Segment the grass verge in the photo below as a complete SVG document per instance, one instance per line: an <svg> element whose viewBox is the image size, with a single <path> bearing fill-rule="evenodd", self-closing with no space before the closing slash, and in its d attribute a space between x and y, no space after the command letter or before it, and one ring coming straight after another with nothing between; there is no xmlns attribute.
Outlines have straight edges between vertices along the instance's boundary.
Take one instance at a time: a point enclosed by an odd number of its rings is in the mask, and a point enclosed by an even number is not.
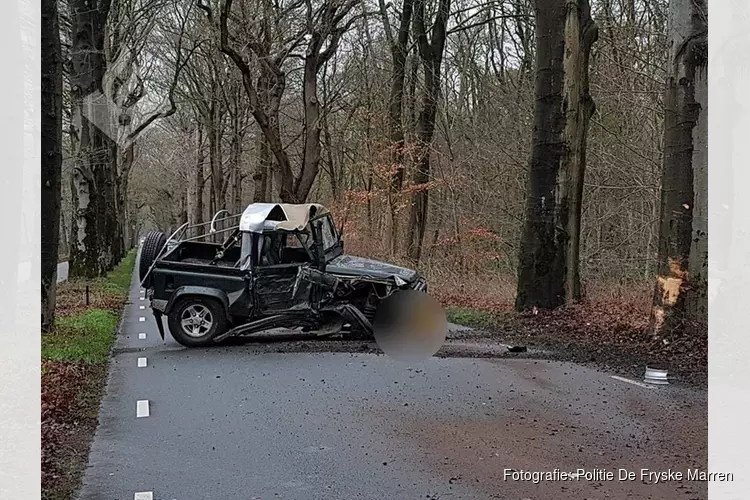
<svg viewBox="0 0 750 500"><path fill-rule="evenodd" d="M109 355L115 336L120 313L127 297L136 254L133 249L107 277L87 281L75 280L59 284L56 311L57 318L54 333L42 335L42 416L42 499L47 500L71 500L80 485L91 441L97 425L98 411L108 371ZM88 304L86 299L88 286Z"/></svg>

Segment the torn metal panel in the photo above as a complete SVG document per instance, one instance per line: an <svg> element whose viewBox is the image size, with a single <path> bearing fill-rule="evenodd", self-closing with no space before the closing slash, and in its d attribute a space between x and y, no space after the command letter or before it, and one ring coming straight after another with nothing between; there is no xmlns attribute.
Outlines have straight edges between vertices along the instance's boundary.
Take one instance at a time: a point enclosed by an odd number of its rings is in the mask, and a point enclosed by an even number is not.
<svg viewBox="0 0 750 500"><path fill-rule="evenodd" d="M327 263L326 267L327 271L335 274L360 276L385 277L396 276L408 282L413 280L417 275L417 271L392 264L362 257L347 255L340 255Z"/></svg>
<svg viewBox="0 0 750 500"><path fill-rule="evenodd" d="M296 204L255 203L248 206L242 214L239 225L240 231L260 233L266 231L282 230L287 231L302 231L312 218L329 213L323 205L311 203L307 204Z"/></svg>

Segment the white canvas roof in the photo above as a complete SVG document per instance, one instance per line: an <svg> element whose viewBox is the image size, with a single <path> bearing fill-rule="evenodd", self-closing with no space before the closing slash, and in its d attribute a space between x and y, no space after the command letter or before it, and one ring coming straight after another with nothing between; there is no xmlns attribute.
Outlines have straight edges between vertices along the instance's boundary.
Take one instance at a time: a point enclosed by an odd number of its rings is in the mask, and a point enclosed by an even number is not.
<svg viewBox="0 0 750 500"><path fill-rule="evenodd" d="M304 229L311 218L328 213L327 209L322 205L313 203L305 204L297 204L255 203L248 206L244 211L241 217L239 227L240 231L261 233L265 230L283 230L292 231Z"/></svg>

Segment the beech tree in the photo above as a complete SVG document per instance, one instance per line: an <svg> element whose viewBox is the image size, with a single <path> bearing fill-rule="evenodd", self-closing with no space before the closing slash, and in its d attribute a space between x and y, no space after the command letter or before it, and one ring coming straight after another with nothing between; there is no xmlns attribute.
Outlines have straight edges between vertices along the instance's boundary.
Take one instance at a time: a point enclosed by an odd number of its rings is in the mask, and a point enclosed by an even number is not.
<svg viewBox="0 0 750 500"><path fill-rule="evenodd" d="M41 222L41 327L43 332L49 332L54 323L56 298L56 288L60 224L61 192L62 142L62 58L59 30L58 0L43 0L41 7L42 20L41 31L41 106L42 110L41 125L41 181L42 185L41 202L42 217Z"/></svg>
<svg viewBox="0 0 750 500"><path fill-rule="evenodd" d="M670 61L664 100L664 150L661 195L658 270L651 321L653 336L668 335L687 327L695 320L704 321L707 315L707 171L708 147L707 124L708 94L707 90L708 42L707 2L703 0L670 0L669 15Z"/></svg>
<svg viewBox="0 0 750 500"><path fill-rule="evenodd" d="M387 42L389 46L391 55L391 82L388 103L388 126L391 167L389 173L388 200L390 232L389 237L389 245L391 254L395 254L398 250L399 242L399 230L397 204L396 198L403 187L405 164L405 156L404 152L405 140L403 125L403 107L406 64L409 47L408 47L414 0L403 0L397 30L395 36L388 16L385 0L379 0L379 6Z"/></svg>
<svg viewBox="0 0 750 500"><path fill-rule="evenodd" d="M537 0L535 5L536 19L536 71L534 120L530 169L528 178L525 221L520 246L516 308L522 310L534 307L552 308L579 300L581 296L579 268L581 210L586 159L586 144L589 122L596 108L589 92L589 53L598 35L598 29L591 17L588 0L569 2L565 0Z"/></svg>
<svg viewBox="0 0 750 500"><path fill-rule="evenodd" d="M103 81L106 69L105 46L105 28L110 7L110 0L68 0L71 22L70 79L73 122L71 128L75 165L72 179L74 215L72 221L70 263L70 276L94 277L103 275L112 268L119 253L117 230L118 225L116 205L114 159L117 150L109 114L110 110L104 94Z"/></svg>
<svg viewBox="0 0 750 500"><path fill-rule="evenodd" d="M421 254L427 219L430 172L430 157L440 94L441 78L441 68L447 34L447 26L450 13L450 0L439 0L434 22L430 31L425 26L425 0L415 0L414 33L423 70L424 87L421 105L416 126L416 140L415 167L412 178L413 190L410 209L406 243L408 258L413 262L419 262Z"/></svg>
<svg viewBox="0 0 750 500"><path fill-rule="evenodd" d="M348 15L360 0L351 0L341 3L337 1L316 3L308 2L294 2L287 6L276 6L276 11L302 21L296 31L280 43L275 54L268 54L269 46L255 35L250 35L248 42L252 58L248 58L241 50L230 41L229 19L233 16L233 0L224 0L220 10L218 25L221 51L229 57L240 71L252 114L276 160L279 176L279 197L285 203L301 203L306 200L319 171L321 156L321 146L322 112L318 94L318 77L320 71L336 52L342 37L356 20L365 15ZM286 84L286 75L281 65L299 48L304 48L304 54L295 54L303 60L303 87L302 96L304 119L302 132L304 145L298 174L295 174L288 152L282 141L278 118L273 117L278 114L278 104ZM251 62L254 58L264 69L264 77L271 77L271 82L262 83L274 89L274 99L268 99L264 103L264 89L257 86ZM216 20L211 7L205 3L199 2L198 6L205 11L212 25L216 25ZM259 82L267 82L263 77Z"/></svg>

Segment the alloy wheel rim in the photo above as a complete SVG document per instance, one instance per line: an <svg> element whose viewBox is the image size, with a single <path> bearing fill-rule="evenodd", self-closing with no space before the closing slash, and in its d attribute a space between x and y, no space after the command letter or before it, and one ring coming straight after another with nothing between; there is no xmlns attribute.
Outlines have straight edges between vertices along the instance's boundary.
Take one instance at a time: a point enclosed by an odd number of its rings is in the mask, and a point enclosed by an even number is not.
<svg viewBox="0 0 750 500"><path fill-rule="evenodd" d="M213 317L210 310L206 306L199 304L195 304L188 307L182 312L181 319L181 327L186 334L192 337L201 337L207 334L213 325Z"/></svg>

